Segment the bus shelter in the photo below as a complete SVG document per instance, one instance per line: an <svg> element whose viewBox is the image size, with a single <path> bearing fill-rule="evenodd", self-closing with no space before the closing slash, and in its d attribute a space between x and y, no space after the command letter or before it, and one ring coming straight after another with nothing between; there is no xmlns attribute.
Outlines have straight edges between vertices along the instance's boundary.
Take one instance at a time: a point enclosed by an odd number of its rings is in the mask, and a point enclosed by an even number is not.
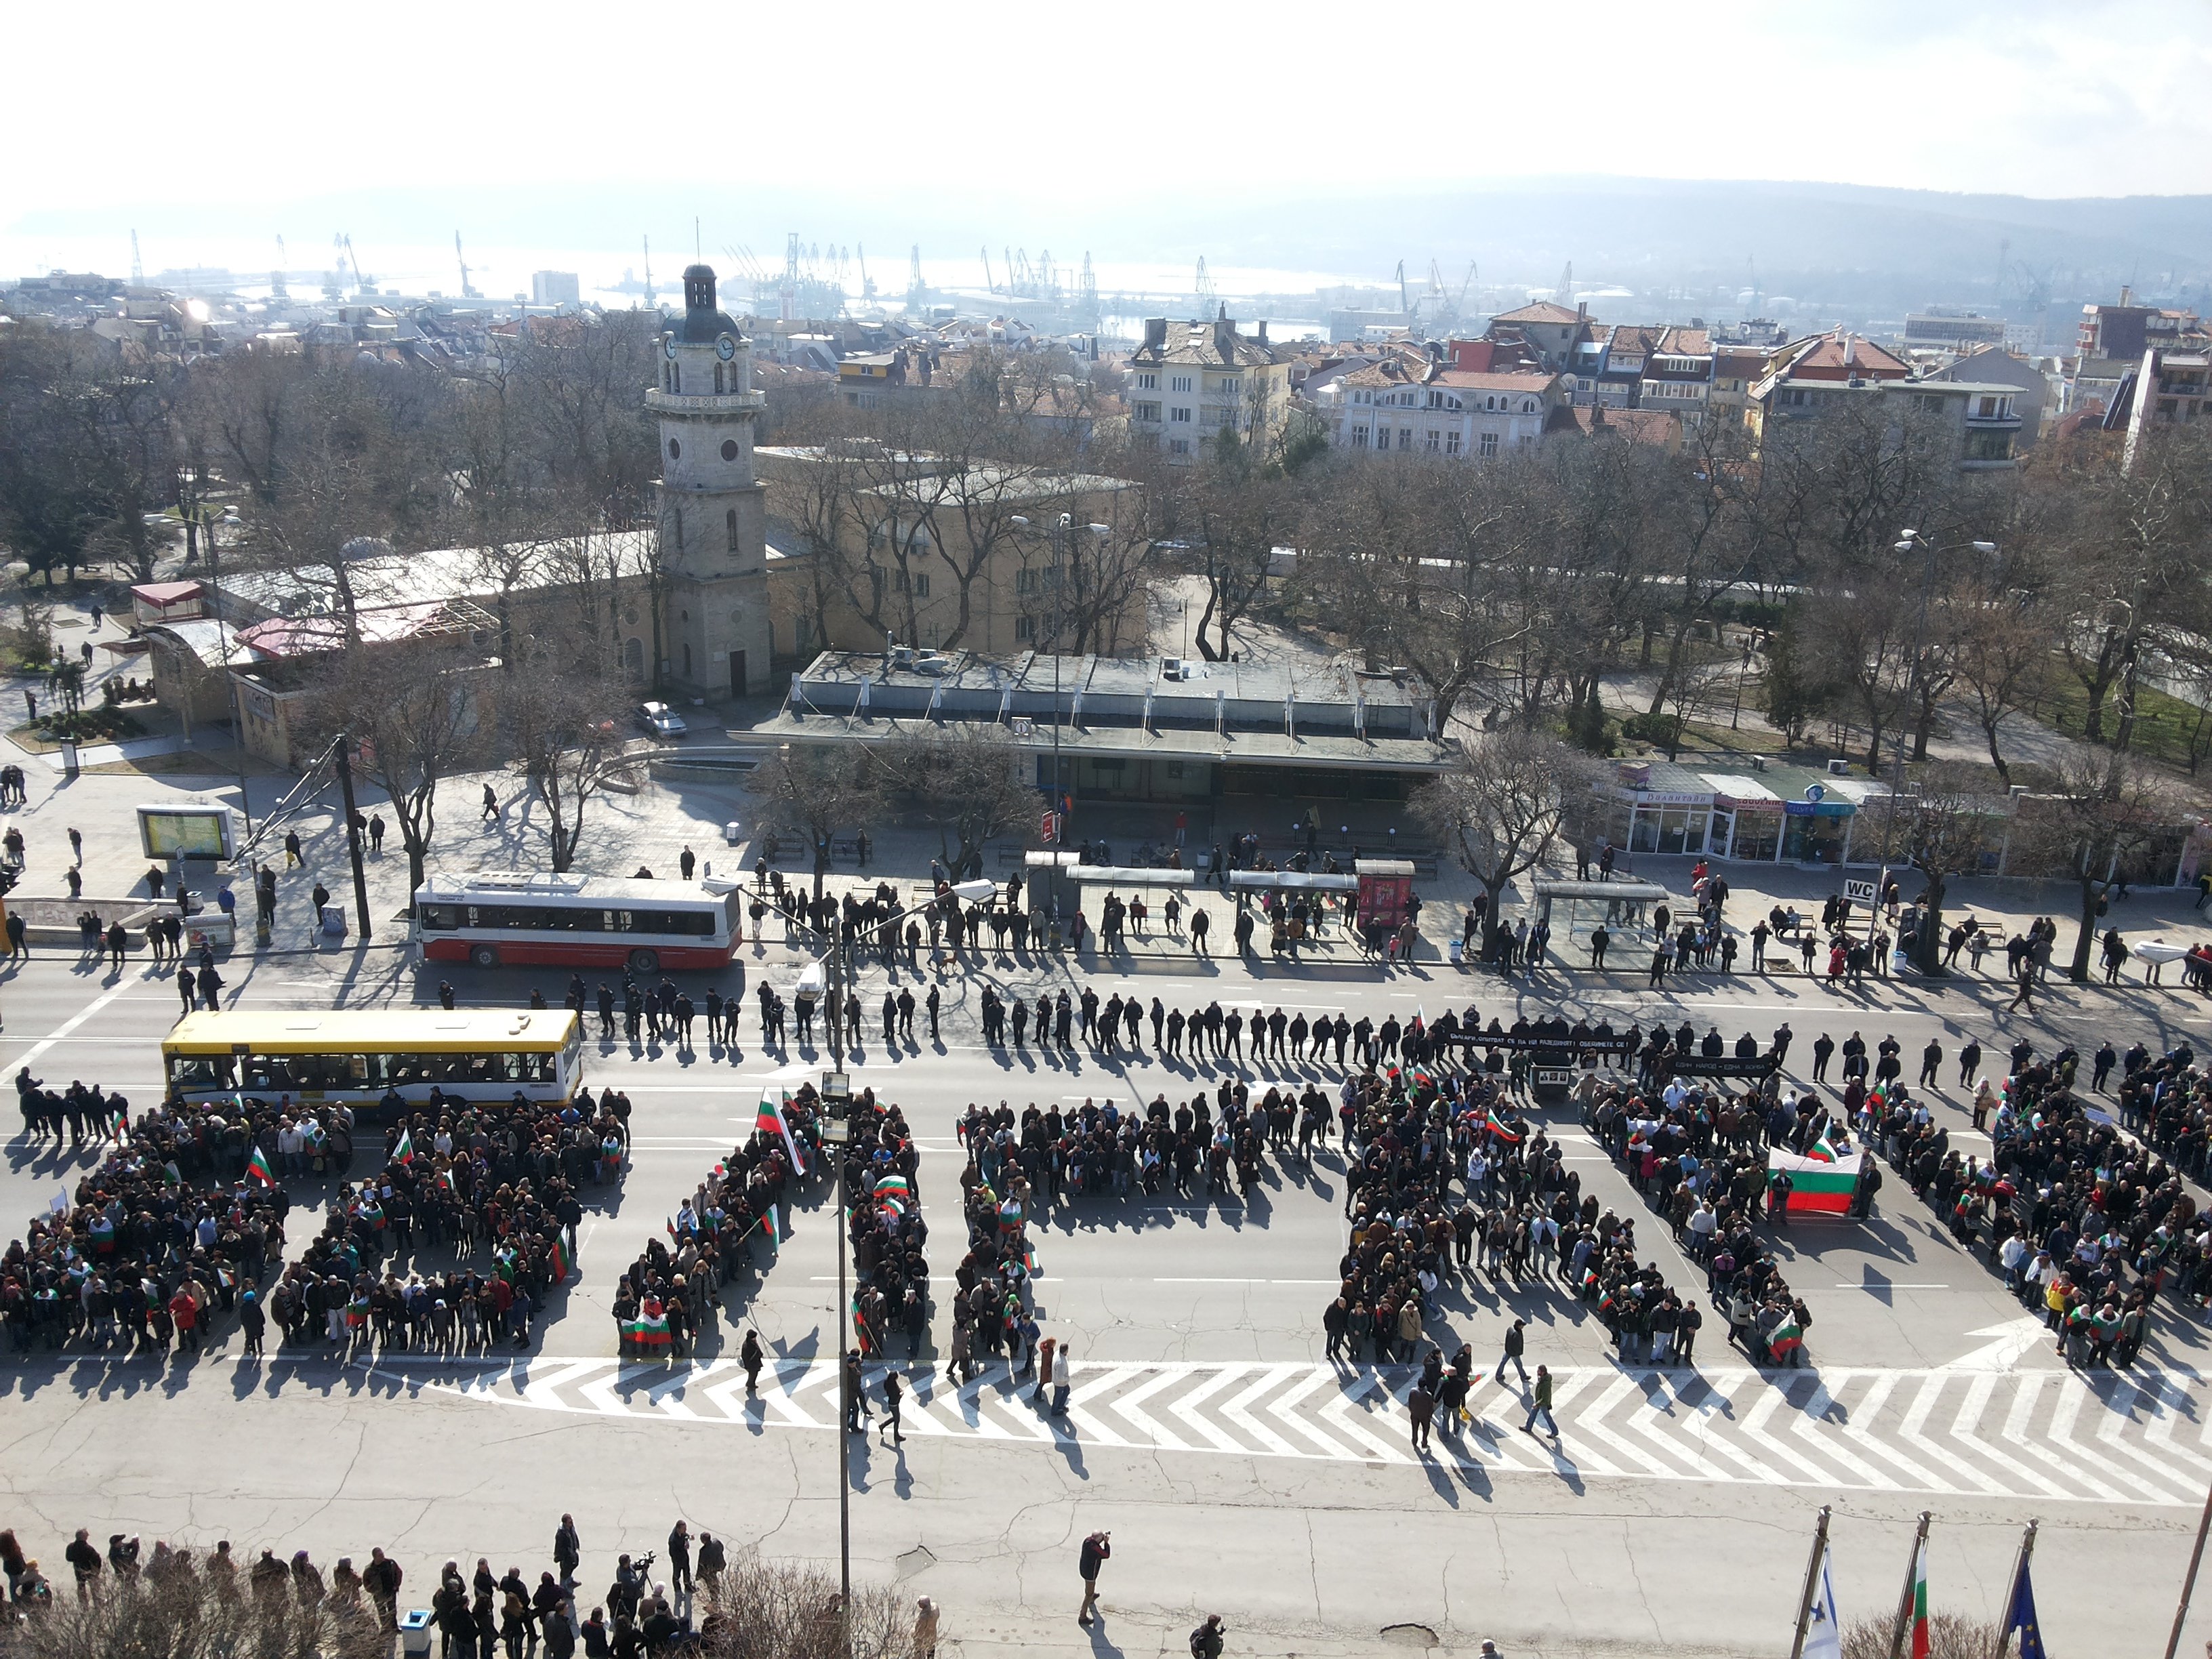
<svg viewBox="0 0 2212 1659"><path fill-rule="evenodd" d="M1651 908L1674 897L1667 889L1656 884L1638 880L1577 881L1540 878L1531 884L1538 922L1549 924L1552 952L1564 961L1567 948L1587 948L1591 933L1601 924L1614 939L1650 929Z"/></svg>

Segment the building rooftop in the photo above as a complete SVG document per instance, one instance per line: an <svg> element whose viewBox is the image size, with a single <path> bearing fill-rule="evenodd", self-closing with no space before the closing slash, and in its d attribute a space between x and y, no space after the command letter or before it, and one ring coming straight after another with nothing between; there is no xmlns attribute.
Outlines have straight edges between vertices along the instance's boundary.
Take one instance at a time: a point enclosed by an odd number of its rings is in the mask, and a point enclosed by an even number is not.
<svg viewBox="0 0 2212 1659"><path fill-rule="evenodd" d="M1493 323L1568 325L1583 320L1583 313L1550 301L1532 302L1512 310L1498 313L1492 319Z"/></svg>

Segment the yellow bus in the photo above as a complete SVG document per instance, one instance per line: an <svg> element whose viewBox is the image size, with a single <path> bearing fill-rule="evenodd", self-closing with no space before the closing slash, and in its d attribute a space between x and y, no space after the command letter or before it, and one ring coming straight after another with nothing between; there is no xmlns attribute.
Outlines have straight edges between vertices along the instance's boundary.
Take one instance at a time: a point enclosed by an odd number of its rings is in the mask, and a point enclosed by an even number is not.
<svg viewBox="0 0 2212 1659"><path fill-rule="evenodd" d="M581 1085L582 1024L573 1010L446 1010L408 1007L334 1011L235 1010L195 1012L183 1017L162 1042L164 1075L169 1085L185 1099L288 1095L297 1100L374 1103L393 1090L409 1102L426 1101L434 1085L451 1099L506 1102L518 1092L534 1101L566 1102Z"/></svg>

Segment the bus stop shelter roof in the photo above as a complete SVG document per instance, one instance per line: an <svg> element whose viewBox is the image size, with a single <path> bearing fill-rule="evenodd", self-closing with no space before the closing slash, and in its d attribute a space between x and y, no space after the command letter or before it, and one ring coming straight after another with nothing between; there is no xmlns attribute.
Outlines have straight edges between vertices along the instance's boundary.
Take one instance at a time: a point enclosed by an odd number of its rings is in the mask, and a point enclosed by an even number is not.
<svg viewBox="0 0 2212 1659"><path fill-rule="evenodd" d="M1532 894L1538 898L1566 899L1597 899L1651 902L1667 900L1674 896L1667 888L1650 882L1636 880L1584 881L1540 878L1532 884Z"/></svg>
<svg viewBox="0 0 2212 1659"><path fill-rule="evenodd" d="M1195 885L1196 871L1187 869L1077 865L1066 869L1067 877L1079 883L1108 884L1113 886L1187 888Z"/></svg>

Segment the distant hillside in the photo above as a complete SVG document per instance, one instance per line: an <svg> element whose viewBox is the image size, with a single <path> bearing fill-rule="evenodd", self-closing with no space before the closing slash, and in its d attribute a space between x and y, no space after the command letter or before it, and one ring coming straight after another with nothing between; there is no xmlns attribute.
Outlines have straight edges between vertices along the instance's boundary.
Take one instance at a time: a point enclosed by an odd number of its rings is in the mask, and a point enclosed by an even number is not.
<svg viewBox="0 0 2212 1659"><path fill-rule="evenodd" d="M2107 295L2130 280L2143 292L2203 299L2212 279L2212 196L2044 199L1806 183L1653 180L1597 176L1514 179L1449 187L1296 194L1279 188L1133 190L1124 185L1012 199L970 184L871 181L864 186L784 177L772 182L505 184L497 191L444 187L351 191L294 204L201 206L174 198L136 209L25 216L9 228L23 233L103 234L133 224L150 235L266 232L278 220L310 245L309 226L349 229L368 260L378 243L441 244L460 226L472 245L631 251L646 233L675 260L690 246L695 214L710 258L738 243L773 265L791 228L814 241L866 244L888 287L902 282L906 250L919 243L927 266L970 268L979 244L1055 249L1059 256L1186 267L1202 253L1212 265L1338 271L1380 282L1402 258L1413 273L1435 258L1455 280L1476 259L1484 281L1549 284L1570 258L1579 285L1741 287L1755 270L1760 290L1876 308L1997 300L2002 246L2009 295L2017 300L2028 275L2048 282L2054 299Z"/></svg>

